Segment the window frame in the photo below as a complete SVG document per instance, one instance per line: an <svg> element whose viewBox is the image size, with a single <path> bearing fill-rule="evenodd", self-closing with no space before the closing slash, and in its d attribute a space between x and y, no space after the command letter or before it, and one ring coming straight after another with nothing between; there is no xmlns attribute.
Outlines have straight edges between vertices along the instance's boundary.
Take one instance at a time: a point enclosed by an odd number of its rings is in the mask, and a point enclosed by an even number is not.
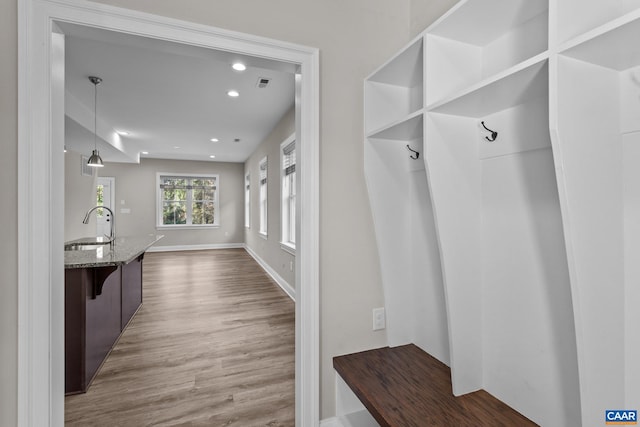
<svg viewBox="0 0 640 427"><path fill-rule="evenodd" d="M281 221L280 244L282 249L290 253L295 254L296 246L295 224L296 218L296 169L296 142L295 133L293 133L280 144L280 192L281 206L280 217ZM289 154L284 152L292 144L294 144L293 153L294 158L293 163L294 168L293 172L287 175L285 166L285 162ZM292 201L291 199L291 190L292 186L294 192ZM290 214L293 209L293 222ZM293 234L293 240L290 239Z"/></svg>
<svg viewBox="0 0 640 427"><path fill-rule="evenodd" d="M264 156L260 161L258 165L259 169L259 235L265 238L268 236L268 156ZM263 170L264 172L264 179L263 176Z"/></svg>
<svg viewBox="0 0 640 427"><path fill-rule="evenodd" d="M189 229L211 229L220 227L220 205L219 201L220 181L219 174L200 174L186 173L156 172L156 229L161 230L178 229L182 230ZM163 224L163 192L160 187L163 177L182 178L189 180L198 179L215 179L214 197L213 201L214 205L214 224L191 224L192 219L191 204L193 200L192 195L193 189L188 189L186 202L187 210L187 224Z"/></svg>
<svg viewBox="0 0 640 427"><path fill-rule="evenodd" d="M245 228L250 229L251 227L251 174L247 173L245 176L244 190L244 194L245 200L244 199L245 209Z"/></svg>

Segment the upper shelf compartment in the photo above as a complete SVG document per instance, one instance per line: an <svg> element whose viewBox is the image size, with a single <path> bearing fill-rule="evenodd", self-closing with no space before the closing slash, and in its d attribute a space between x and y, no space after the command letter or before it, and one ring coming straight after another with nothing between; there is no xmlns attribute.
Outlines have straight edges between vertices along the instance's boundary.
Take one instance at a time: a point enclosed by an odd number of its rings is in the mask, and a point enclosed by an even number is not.
<svg viewBox="0 0 640 427"><path fill-rule="evenodd" d="M628 13L640 8L640 0L563 0L557 2L557 35L559 43L564 43L575 37L579 36L599 26L616 19L622 17Z"/></svg>
<svg viewBox="0 0 640 427"><path fill-rule="evenodd" d="M427 107L427 111L469 117L478 118L498 112L527 102L532 99L545 95L548 91L548 67L545 55L539 55L498 75L483 81L453 96Z"/></svg>
<svg viewBox="0 0 640 427"><path fill-rule="evenodd" d="M569 77L574 88L581 84L585 91L603 93L597 100L610 106L606 111L616 112L620 116L615 121L617 127L611 126L611 135L640 132L640 43L640 13L634 13L619 19L590 33L586 39L561 52L561 72ZM592 117L592 121L607 121L600 117ZM571 102L578 102L569 97L565 97ZM605 95L610 98L605 101ZM572 62L568 58L576 60Z"/></svg>
<svg viewBox="0 0 640 427"><path fill-rule="evenodd" d="M615 21L604 27L599 28L582 38L578 39L575 45L561 52L564 55L589 63L618 71L622 71L640 66L640 22L640 10Z"/></svg>
<svg viewBox="0 0 640 427"><path fill-rule="evenodd" d="M423 116L421 112L410 115L408 119L395 122L386 127L377 130L367 135L368 138L373 139L381 139L403 141L410 141L422 138L423 134Z"/></svg>
<svg viewBox="0 0 640 427"><path fill-rule="evenodd" d="M427 29L426 42L426 66L427 104L431 104L459 93L476 84L546 51L548 47L548 0L463 0Z"/></svg>
<svg viewBox="0 0 640 427"><path fill-rule="evenodd" d="M365 82L365 128L368 133L407 118L423 107L423 39L419 38L371 75Z"/></svg>

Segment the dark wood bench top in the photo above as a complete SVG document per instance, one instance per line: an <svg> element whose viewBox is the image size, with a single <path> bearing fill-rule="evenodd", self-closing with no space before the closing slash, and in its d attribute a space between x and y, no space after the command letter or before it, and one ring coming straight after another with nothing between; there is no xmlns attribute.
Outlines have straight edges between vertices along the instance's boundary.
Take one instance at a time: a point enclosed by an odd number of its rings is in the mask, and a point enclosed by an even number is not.
<svg viewBox="0 0 640 427"><path fill-rule="evenodd" d="M482 426L537 426L533 422L483 390L456 397L452 393L450 368L414 345L411 344L392 348L387 347L333 358L334 368L371 414L382 427L469 426L477 427Z"/></svg>

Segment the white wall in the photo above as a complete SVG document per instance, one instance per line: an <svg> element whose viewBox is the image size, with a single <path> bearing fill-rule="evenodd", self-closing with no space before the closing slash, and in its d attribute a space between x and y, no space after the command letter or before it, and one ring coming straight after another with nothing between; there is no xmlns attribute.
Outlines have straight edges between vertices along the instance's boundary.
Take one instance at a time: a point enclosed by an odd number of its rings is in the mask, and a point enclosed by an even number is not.
<svg viewBox="0 0 640 427"><path fill-rule="evenodd" d="M259 146L244 164L244 175L250 173L251 209L251 219L249 229L245 228L243 223L245 242L248 248L269 265L293 288L295 288L295 272L291 267L291 262L295 263L295 256L283 250L280 245L281 235L281 201L280 144L295 132L295 109L290 109L267 137ZM259 234L259 163L266 155L268 160L267 183L268 208L267 217L267 234L266 239Z"/></svg>
<svg viewBox="0 0 640 427"><path fill-rule="evenodd" d="M123 236L153 234L161 234L165 236L156 246L180 246L243 243L244 202L243 183L243 164L239 163L205 162L174 160L142 159L140 164L108 163L99 172L100 177L115 177L115 202L114 211L117 236ZM156 181L158 172L194 174L219 174L219 185L220 227L210 229L170 230L156 228ZM130 213L122 213L121 208L130 209Z"/></svg>

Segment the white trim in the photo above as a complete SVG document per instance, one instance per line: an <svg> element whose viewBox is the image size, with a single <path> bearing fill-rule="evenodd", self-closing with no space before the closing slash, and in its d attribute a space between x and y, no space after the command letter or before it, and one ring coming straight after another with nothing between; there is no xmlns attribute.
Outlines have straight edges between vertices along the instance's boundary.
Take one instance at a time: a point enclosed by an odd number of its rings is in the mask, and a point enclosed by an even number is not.
<svg viewBox="0 0 640 427"><path fill-rule="evenodd" d="M221 244L208 244L186 245L153 246L147 249L147 252L163 252L186 251L209 250L226 249L232 249L245 248L244 243L223 243Z"/></svg>
<svg viewBox="0 0 640 427"><path fill-rule="evenodd" d="M108 202L106 205L103 198L103 204L112 210L114 218L111 221L115 221L116 209L115 200L115 177L103 176L96 176L96 186L100 185L102 181L108 181L110 189L110 197ZM99 224L97 217L96 218L96 235L99 236L103 234L100 233ZM114 223L114 231L117 236L117 230L115 227L115 222ZM96 202L97 205L97 199Z"/></svg>
<svg viewBox="0 0 640 427"><path fill-rule="evenodd" d="M243 193L244 195L244 210L245 208L244 217L244 221L245 229L251 229L251 182L250 178L251 176L250 172L245 174ZM248 192L247 191L247 186L249 187Z"/></svg>
<svg viewBox="0 0 640 427"><path fill-rule="evenodd" d="M245 245L245 249L256 261L265 271L283 290L295 303L296 300L296 290L283 278L265 261L260 257L249 247Z"/></svg>
<svg viewBox="0 0 640 427"><path fill-rule="evenodd" d="M290 229L289 214L284 212L288 210L285 201L285 172L283 167L284 159L284 148L288 146L291 143L295 141L295 132L288 136L280 145L279 162L280 197L280 244L289 247L286 249L282 247L285 251L295 254L295 244L289 243L285 241L285 237L289 237L289 232L285 230ZM288 201L288 194L287 199Z"/></svg>
<svg viewBox="0 0 640 427"><path fill-rule="evenodd" d="M156 226L155 229L164 231L167 230L203 230L218 229L222 227L219 225L207 225L209 224L201 225L195 225L168 225Z"/></svg>
<svg viewBox="0 0 640 427"><path fill-rule="evenodd" d="M296 296L296 426L317 427L319 423L319 53L317 49L83 0L26 0L18 2L18 296L18 423L19 427L64 426L64 371L63 228L58 226L64 221L62 204L52 204L47 215L40 215L35 206L40 206L43 200L61 200L63 196L64 165L62 128L64 107L60 108L58 83L52 67L52 34L54 21L63 21L105 29L267 58L299 65L300 74L296 76L297 97L296 110L297 137L301 143L299 157L301 169L298 201L302 209L297 225L302 231L296 261L296 282L300 291Z"/></svg>
<svg viewBox="0 0 640 427"><path fill-rule="evenodd" d="M332 418L324 419L320 421L320 427L344 427L339 418L335 417Z"/></svg>
<svg viewBox="0 0 640 427"><path fill-rule="evenodd" d="M266 238L268 231L268 207L269 203L268 200L269 196L268 187L269 180L268 167L268 157L264 156L259 162L258 183L258 193L259 229L259 234ZM265 182L263 183L262 173L263 169L265 176ZM264 197L264 205L263 202L263 195Z"/></svg>
<svg viewBox="0 0 640 427"><path fill-rule="evenodd" d="M296 254L296 250L295 246L294 246L289 243L284 242L280 242L281 249L286 252L290 254L295 256Z"/></svg>

